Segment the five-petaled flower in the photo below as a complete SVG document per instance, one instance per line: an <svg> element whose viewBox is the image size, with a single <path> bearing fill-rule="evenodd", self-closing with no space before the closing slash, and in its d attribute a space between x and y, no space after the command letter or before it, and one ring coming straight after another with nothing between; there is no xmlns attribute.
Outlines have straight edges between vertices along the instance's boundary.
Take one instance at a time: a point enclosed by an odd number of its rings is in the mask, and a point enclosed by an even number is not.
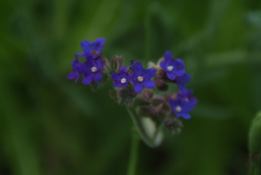
<svg viewBox="0 0 261 175"><path fill-rule="evenodd" d="M164 57L164 61L161 62L160 65L162 69L166 72L167 76L170 80L174 80L176 77L177 76L181 76L185 74L185 67L184 62L180 59L173 59L173 58L170 51L166 51Z"/></svg>
<svg viewBox="0 0 261 175"><path fill-rule="evenodd" d="M90 58L88 59L87 59L85 63L78 67L79 71L83 73L84 75L83 80L82 78L82 83L85 84L89 84L93 82L100 82L102 80L102 76L101 72L103 69L104 65L101 59L95 60Z"/></svg>
<svg viewBox="0 0 261 175"><path fill-rule="evenodd" d="M171 107L174 114L178 117L183 117L185 119L189 119L192 117L187 113L189 112L194 108L196 103L197 103L197 99L192 97L191 96L193 92L193 90L188 90L184 91L180 91L177 98L175 100L170 98L169 101L169 103Z"/></svg>
<svg viewBox="0 0 261 175"><path fill-rule="evenodd" d="M84 53L79 53L81 54L85 54L86 56L94 59L100 56L101 51L104 45L105 39L103 38L99 38L97 39L93 42L92 43L86 40L85 40L81 42L81 46L84 51Z"/></svg>
<svg viewBox="0 0 261 175"><path fill-rule="evenodd" d="M138 93L140 93L142 91L143 87L145 87L149 89L151 89L155 87L155 82L151 80L155 75L156 74L156 70L154 68L144 69L141 63L139 62L133 62L131 66L131 70L133 71L132 81L134 84L134 90Z"/></svg>
<svg viewBox="0 0 261 175"><path fill-rule="evenodd" d="M119 73L114 72L111 76L112 80L114 80L113 86L116 87L120 87L124 88L128 86L131 80L131 73L130 75L127 71L127 67L123 66L119 69Z"/></svg>

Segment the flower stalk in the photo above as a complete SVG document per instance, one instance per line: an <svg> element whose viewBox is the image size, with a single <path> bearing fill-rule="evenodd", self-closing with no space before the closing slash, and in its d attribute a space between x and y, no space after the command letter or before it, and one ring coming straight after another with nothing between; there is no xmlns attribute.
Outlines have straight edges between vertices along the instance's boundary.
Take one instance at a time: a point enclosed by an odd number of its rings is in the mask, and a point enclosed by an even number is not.
<svg viewBox="0 0 261 175"><path fill-rule="evenodd" d="M131 146L130 155L129 163L128 168L127 175L135 175L137 164L138 157L139 145L139 137L135 131L133 131L132 134Z"/></svg>

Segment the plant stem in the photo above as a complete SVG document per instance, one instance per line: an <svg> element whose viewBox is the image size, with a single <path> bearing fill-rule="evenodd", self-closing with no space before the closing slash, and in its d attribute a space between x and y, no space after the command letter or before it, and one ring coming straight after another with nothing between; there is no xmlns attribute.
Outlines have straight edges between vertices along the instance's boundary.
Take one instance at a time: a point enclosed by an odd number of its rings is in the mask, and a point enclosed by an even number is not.
<svg viewBox="0 0 261 175"><path fill-rule="evenodd" d="M137 165L138 151L139 141L139 137L136 132L133 132L132 135L132 140L131 144L130 157L129 162L127 175L135 175L135 173Z"/></svg>
<svg viewBox="0 0 261 175"><path fill-rule="evenodd" d="M157 135L156 133L155 137L151 138L146 131L143 125L141 118L142 117L138 115L134 109L130 108L126 108L132 120L134 125L138 132L142 140L149 146L153 148L158 146L160 143L161 142L156 142L156 137L160 131L157 131Z"/></svg>

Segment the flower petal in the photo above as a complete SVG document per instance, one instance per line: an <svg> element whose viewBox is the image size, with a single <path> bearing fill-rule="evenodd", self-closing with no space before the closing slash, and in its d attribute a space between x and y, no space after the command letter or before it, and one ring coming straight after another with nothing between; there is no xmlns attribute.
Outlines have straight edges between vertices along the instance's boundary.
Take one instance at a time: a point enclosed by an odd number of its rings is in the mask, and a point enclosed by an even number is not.
<svg viewBox="0 0 261 175"><path fill-rule="evenodd" d="M190 114L189 114L185 113L187 114L182 114L182 117L185 119L190 119L191 118Z"/></svg>
<svg viewBox="0 0 261 175"><path fill-rule="evenodd" d="M162 61L160 64L160 66L162 69L166 71L166 68L165 61Z"/></svg>
<svg viewBox="0 0 261 175"><path fill-rule="evenodd" d="M95 40L92 44L97 47L102 47L104 45L105 39L106 38L99 38Z"/></svg>
<svg viewBox="0 0 261 175"><path fill-rule="evenodd" d="M154 77L156 73L156 69L154 68L148 68L150 69L145 69L144 72L144 78L148 80L149 80L153 77Z"/></svg>
<svg viewBox="0 0 261 175"><path fill-rule="evenodd" d="M85 40L81 42L81 46L84 51L84 52L89 53L90 53L92 49L91 42L90 42L86 40Z"/></svg>
<svg viewBox="0 0 261 175"><path fill-rule="evenodd" d="M118 82L114 82L113 85L115 87L120 87L122 85Z"/></svg>
<svg viewBox="0 0 261 175"><path fill-rule="evenodd" d="M143 67L141 63L139 62L135 62L133 68L134 73L135 72L139 72L143 70Z"/></svg>
<svg viewBox="0 0 261 175"><path fill-rule="evenodd" d="M78 56L84 57L85 55L85 53L83 52L79 53L77 53L76 52L75 57L78 62Z"/></svg>
<svg viewBox="0 0 261 175"><path fill-rule="evenodd" d="M176 76L172 73L167 73L167 77L171 80L174 80Z"/></svg>
<svg viewBox="0 0 261 175"><path fill-rule="evenodd" d="M88 74L90 75L85 75L82 80L82 83L88 85L86 84L90 84L93 80L94 78L94 74Z"/></svg>
<svg viewBox="0 0 261 175"><path fill-rule="evenodd" d="M143 88L141 84L135 84L134 86L134 90L138 93L140 93L141 92Z"/></svg>
<svg viewBox="0 0 261 175"><path fill-rule="evenodd" d="M98 72L94 75L94 79L97 83L98 82L102 81L102 74L99 72Z"/></svg>
<svg viewBox="0 0 261 175"><path fill-rule="evenodd" d="M168 64L173 58L170 51L166 51L164 55L165 63L167 66Z"/></svg>
<svg viewBox="0 0 261 175"><path fill-rule="evenodd" d="M119 73L126 73L127 71L127 67L126 66L122 66L119 70Z"/></svg>
<svg viewBox="0 0 261 175"><path fill-rule="evenodd" d="M79 73L77 72L72 72L68 74L67 77L69 79L74 79L78 77L79 75Z"/></svg>
<svg viewBox="0 0 261 175"><path fill-rule="evenodd" d="M155 87L155 82L150 80L150 81L143 82L143 84L146 88L151 89Z"/></svg>
<svg viewBox="0 0 261 175"><path fill-rule="evenodd" d="M118 80L118 76L116 72L115 72L111 74L111 79L115 81Z"/></svg>
<svg viewBox="0 0 261 175"><path fill-rule="evenodd" d="M104 65L101 59L98 59L96 62L96 63L98 70L101 70L99 71L103 70Z"/></svg>

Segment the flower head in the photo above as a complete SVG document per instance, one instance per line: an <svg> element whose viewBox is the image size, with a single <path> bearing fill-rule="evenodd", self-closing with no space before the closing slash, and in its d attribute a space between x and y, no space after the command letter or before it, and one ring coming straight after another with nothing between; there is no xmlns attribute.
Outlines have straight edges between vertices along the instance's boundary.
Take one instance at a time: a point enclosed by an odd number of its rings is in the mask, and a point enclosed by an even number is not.
<svg viewBox="0 0 261 175"><path fill-rule="evenodd" d="M170 51L166 51L164 57L164 61L161 62L160 65L162 69L166 72L167 76L170 80L174 80L176 77L177 76L181 76L185 74L185 67L184 62L180 59L173 59L173 58Z"/></svg>
<svg viewBox="0 0 261 175"><path fill-rule="evenodd" d="M197 99L192 97L191 96L193 92L192 90L184 92L179 92L179 93L178 97L175 100L170 98L169 103L171 107L174 114L178 117L183 117L185 119L189 119L192 117L187 113L189 112L194 108L196 103L197 103Z"/></svg>
<svg viewBox="0 0 261 175"><path fill-rule="evenodd" d="M124 88L128 86L130 81L131 81L131 76L127 71L127 67L123 66L119 69L119 73L114 72L111 76L112 80L114 80L113 86L116 87L120 87Z"/></svg>
<svg viewBox="0 0 261 175"><path fill-rule="evenodd" d="M84 74L82 81L83 84L89 84L93 82L100 82L102 80L102 76L101 72L103 69L104 65L101 59L95 60L91 59L87 59L86 62L79 67L78 70Z"/></svg>
<svg viewBox="0 0 261 175"><path fill-rule="evenodd" d="M131 66L131 68L133 72L132 80L134 84L134 90L138 93L140 93L142 91L143 87L145 87L149 89L151 89L155 87L155 82L151 80L155 75L156 74L156 70L154 68L144 69L141 63L139 62L133 62Z"/></svg>
<svg viewBox="0 0 261 175"><path fill-rule="evenodd" d="M81 42L81 46L84 51L84 54L88 57L90 57L94 59L100 56L101 51L104 45L105 39L103 38L99 38L97 39L93 42L92 43L86 40L85 40Z"/></svg>

